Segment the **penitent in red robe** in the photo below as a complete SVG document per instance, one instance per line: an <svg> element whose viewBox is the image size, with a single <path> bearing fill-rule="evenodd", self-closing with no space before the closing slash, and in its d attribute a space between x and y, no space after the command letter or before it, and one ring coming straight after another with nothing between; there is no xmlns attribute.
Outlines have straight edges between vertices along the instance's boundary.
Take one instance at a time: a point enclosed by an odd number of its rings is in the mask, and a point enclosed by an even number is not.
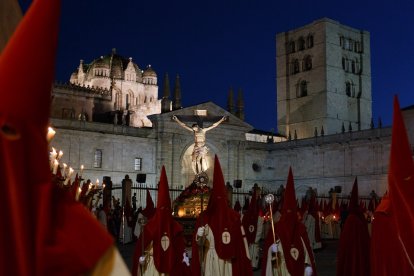
<svg viewBox="0 0 414 276"><path fill-rule="evenodd" d="M370 274L370 240L367 222L358 203L358 188L357 179L355 179L351 195L351 198L349 206L349 214L347 218L340 237L337 255L337 276L343 276L353 275L358 276L365 276Z"/></svg>

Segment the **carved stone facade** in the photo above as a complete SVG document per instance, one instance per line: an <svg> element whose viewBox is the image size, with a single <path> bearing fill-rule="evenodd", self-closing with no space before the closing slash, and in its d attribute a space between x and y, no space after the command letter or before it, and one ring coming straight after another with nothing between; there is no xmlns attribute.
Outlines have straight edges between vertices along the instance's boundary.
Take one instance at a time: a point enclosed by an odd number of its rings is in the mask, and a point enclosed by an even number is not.
<svg viewBox="0 0 414 276"><path fill-rule="evenodd" d="M368 195L373 189L381 196L386 190L391 134L391 128L380 128L280 142L275 143L250 141L246 139L252 127L211 102L166 113L150 116L154 128L138 128L72 120L53 119L52 124L57 130L56 136L51 145L64 151L63 162L68 163L76 169L82 164L85 166L84 175L91 179L101 178L109 175L114 183L120 183L127 173L134 180L137 173L146 173L148 185L156 185L161 166L165 165L170 186L180 188L188 186L194 177L191 165L191 150L194 140L192 133L188 132L171 119L172 115L184 116L193 115L195 110L208 110L210 115L217 116L226 114L230 116L229 120L207 133L207 145L210 149L209 154L212 163L214 154L218 154L223 170L225 180L233 184L233 180L242 180L242 187L248 189L256 183L265 189L275 191L281 184L285 184L288 169L291 165L294 172L296 189L298 196L304 195L309 186L317 189L320 195L327 195L330 188L341 186L343 195L348 195L351 190L354 178L358 177L360 195ZM414 137L414 108L403 111L411 142ZM95 159L97 149L101 154L101 164L98 168ZM141 165L137 171L134 166L136 159L140 159ZM208 177L212 180L212 168L208 168Z"/></svg>
<svg viewBox="0 0 414 276"><path fill-rule="evenodd" d="M81 75L79 69L71 79L72 85L54 85L52 123L58 132L51 145L64 151L63 162L68 163L76 170L82 163L85 167L84 174L89 179L101 179L105 176L110 176L115 184L119 184L127 173L134 180L137 173L147 175L147 184L156 185L161 166L165 165L170 186L180 188L188 187L194 178L191 162L191 154L194 141L193 134L184 129L172 120L172 116L191 117L198 110L205 110L209 116L229 116L229 120L206 133L206 143L209 149L208 163L213 163L214 154L218 155L226 181L242 180L242 188L250 189L256 183L265 190L276 191L280 184L285 184L289 166L293 168L297 196L304 195L308 187L316 188L319 195L328 195L328 191L335 186L342 187L342 195L349 195L354 179L358 177L360 195L367 195L374 189L380 196L386 191L391 135L391 128L371 127L371 90L369 36L368 32L355 30L328 19L322 19L304 27L278 36L277 45L278 127L280 131L285 132L286 136L268 134L256 131L241 119L211 102L172 111L157 112L147 117L151 122L152 128L138 128L120 124L104 124L91 119L98 114L119 109L129 110L141 103L139 95L156 96L148 92L156 88L156 79L144 81L144 73L140 76L136 66L130 60L124 64L127 70L114 72L114 80L111 85L110 71L100 71L100 62L96 61ZM403 112L410 141L414 143L414 107L408 107ZM126 106L126 94L134 85L142 94L133 94L131 106ZM295 42L295 52L285 52L291 41ZM300 82L306 80L306 95L302 94ZM347 80L351 81L356 86L347 91ZM206 172L212 183L212 167ZM116 91L121 91L122 99L116 97ZM157 100L148 102L159 105ZM351 132L347 123L353 127Z"/></svg>
<svg viewBox="0 0 414 276"><path fill-rule="evenodd" d="M152 123L147 116L161 112L161 101L158 97L157 74L150 65L145 70L141 70L136 63L132 62L132 58L127 59L117 54L114 48L111 54L96 59L89 64L85 64L81 59L79 66L72 74L70 78L70 84L56 84L53 91L52 117L57 118L73 118L89 121L115 121L116 124L122 124L137 127L151 127Z"/></svg>

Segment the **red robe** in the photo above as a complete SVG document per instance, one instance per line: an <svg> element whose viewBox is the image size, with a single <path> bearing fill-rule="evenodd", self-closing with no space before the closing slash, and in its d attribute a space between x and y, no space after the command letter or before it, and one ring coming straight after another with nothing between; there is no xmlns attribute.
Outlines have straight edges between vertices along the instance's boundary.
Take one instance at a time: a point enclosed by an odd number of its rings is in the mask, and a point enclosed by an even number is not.
<svg viewBox="0 0 414 276"><path fill-rule="evenodd" d="M315 263L312 248L311 248L306 228L301 222L297 220L295 221L283 219L283 214L281 218L275 225L275 237L281 241L285 256L285 259L288 271L292 276L303 276L305 269L305 249L309 254L311 261L310 265L311 265L313 272L313 276L317 275ZM273 243L273 232L270 230L267 235L263 249L262 266L262 276L266 276L266 266L268 255L268 249ZM288 253L292 245L299 250L299 258L296 260ZM304 249L303 244L306 244Z"/></svg>
<svg viewBox="0 0 414 276"><path fill-rule="evenodd" d="M190 269L182 262L185 246L182 226L172 218L171 203L169 193L168 183L165 169L163 165L161 172L158 194L157 208L155 214L144 227L143 233L140 236L136 244L133 262L133 275L137 275L139 265L139 258L147 254L150 249L152 252L152 256L156 270L160 273L165 273L171 275L177 275L179 276L190 275ZM146 256L147 260L152 257ZM147 200L147 207L149 205Z"/></svg>
<svg viewBox="0 0 414 276"><path fill-rule="evenodd" d="M372 223L371 246L371 275L374 276L403 275L412 275L412 271L409 266L408 261L402 248L398 236L396 226L393 220L391 209L391 202L386 194L381 201L381 202L374 214L374 219Z"/></svg>
<svg viewBox="0 0 414 276"><path fill-rule="evenodd" d="M337 255L337 276L347 276L351 275L356 276L365 276L370 274L370 240L367 222L358 203L358 190L357 179L355 179L354 185L352 191L349 207L349 214L346 220L341 233Z"/></svg>
<svg viewBox="0 0 414 276"><path fill-rule="evenodd" d="M201 275L201 265L199 253L199 247L196 238L198 228L207 224L213 233L214 239L215 249L219 258L225 260L231 260L232 268L232 275L253 275L250 259L247 256L247 240L245 244L242 231L240 218L239 214L228 206L227 201L227 191L224 184L224 180L219 161L216 155L215 160L214 171L213 188L209 200L208 208L197 218L192 244L192 258L191 263L193 275ZM225 231L230 235L230 242L226 244L223 242Z"/></svg>
<svg viewBox="0 0 414 276"><path fill-rule="evenodd" d="M52 183L48 155L48 146L46 138L50 107L50 94L54 68L60 5L60 0L35 0L31 5L10 41L0 56L0 188L0 215L2 222L0 229L0 275L78 275L91 271L99 260L110 248L113 243L112 238L86 210L71 198L68 190L62 190ZM25 76L25 80L21 81L21 76Z"/></svg>
<svg viewBox="0 0 414 276"><path fill-rule="evenodd" d="M141 249L147 250L148 246L153 242L152 246L155 266L158 272L167 273L172 276L176 275L178 276L191 275L190 270L182 261L185 248L185 244L182 226L171 217L171 213L167 214L161 214L161 211L157 211L153 218L148 221L144 228L143 232L137 240L134 254L133 263L132 275L137 275L139 266L139 256L145 256ZM161 238L165 235L169 238L170 244L166 251L163 250L161 244Z"/></svg>

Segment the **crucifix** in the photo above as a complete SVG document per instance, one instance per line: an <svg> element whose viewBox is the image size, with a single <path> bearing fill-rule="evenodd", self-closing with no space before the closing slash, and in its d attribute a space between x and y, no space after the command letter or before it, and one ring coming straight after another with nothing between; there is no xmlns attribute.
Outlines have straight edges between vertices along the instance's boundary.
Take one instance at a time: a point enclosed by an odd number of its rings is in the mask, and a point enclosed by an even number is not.
<svg viewBox="0 0 414 276"><path fill-rule="evenodd" d="M206 159L208 151L208 147L206 145L206 132L216 127L224 121L227 120L228 116L207 116L207 110L195 110L195 115L189 116L173 116L172 119L178 123L182 127L194 133L194 148L192 154L192 159L193 169L196 175L199 176L207 170L207 166ZM204 127L204 122L215 122L208 127ZM196 122L190 126L183 122Z"/></svg>

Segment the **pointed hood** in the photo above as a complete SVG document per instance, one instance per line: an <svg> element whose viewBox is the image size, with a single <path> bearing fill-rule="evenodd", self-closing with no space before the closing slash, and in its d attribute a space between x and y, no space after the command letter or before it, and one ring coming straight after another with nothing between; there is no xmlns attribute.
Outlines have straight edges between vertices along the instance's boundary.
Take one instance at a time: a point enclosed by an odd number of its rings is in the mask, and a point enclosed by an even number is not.
<svg viewBox="0 0 414 276"><path fill-rule="evenodd" d="M139 257L143 255L142 248L147 248L152 241L152 247L154 264L158 272L167 274L174 275L173 270L177 264L177 256L181 257L184 250L184 240L182 237L182 226L173 219L171 209L171 202L169 194L168 182L165 168L163 165L161 172L158 188L158 192L157 207L153 216L148 221L144 228L144 234L140 236L135 249L135 256L133 260L133 275L137 275ZM147 201L147 208L150 201ZM180 235L180 239L176 238Z"/></svg>
<svg viewBox="0 0 414 276"><path fill-rule="evenodd" d="M296 217L297 208L296 197L295 193L293 175L291 167L290 166L289 170L287 182L285 191L284 196L284 200L282 210L282 216L286 214L290 214L293 213Z"/></svg>
<svg viewBox="0 0 414 276"><path fill-rule="evenodd" d="M351 193L348 209L349 214L351 214L351 213L356 215L362 219L365 220L362 210L361 205L360 207L359 200L358 185L357 176L354 181L353 187Z"/></svg>
<svg viewBox="0 0 414 276"><path fill-rule="evenodd" d="M257 230L257 225L259 214L259 210L257 202L257 198L256 189L254 189L252 197L247 211L244 215L242 219L242 224L246 232L246 236L248 244L255 243L256 234Z"/></svg>
<svg viewBox="0 0 414 276"><path fill-rule="evenodd" d="M243 211L247 211L249 208L250 203L249 202L249 198L246 196L244 196L244 204L242 208Z"/></svg>
<svg viewBox="0 0 414 276"><path fill-rule="evenodd" d="M388 214L390 214L391 210L391 204L390 199L388 193L389 192L386 192L381 199L380 203L378 205L375 210L375 212L380 212Z"/></svg>
<svg viewBox="0 0 414 276"><path fill-rule="evenodd" d="M160 180L159 183L158 192L157 209L166 209L170 211L171 211L171 202L169 192L168 182L166 174L165 168L163 165L161 172Z"/></svg>
<svg viewBox="0 0 414 276"><path fill-rule="evenodd" d="M239 200L237 199L233 208L236 212L240 213L240 212L242 208Z"/></svg>
<svg viewBox="0 0 414 276"><path fill-rule="evenodd" d="M146 191L146 205L145 209L142 210L142 214L148 219L150 219L154 214L156 209L154 207L154 203L152 199L151 195L148 189Z"/></svg>
<svg viewBox="0 0 414 276"><path fill-rule="evenodd" d="M218 159L217 154L215 157L215 161L213 179L213 188L209 199L209 203L207 209L211 211L218 208L223 208L224 206L228 206L227 195L227 188L226 190L224 179L219 160ZM214 202L214 204L210 204L210 202Z"/></svg>
<svg viewBox="0 0 414 276"><path fill-rule="evenodd" d="M414 239L411 237L414 232L414 202L411 197L414 193L414 165L412 157L412 153L405 126L397 97L395 95L394 100L394 108L393 119L392 136L388 177L389 193L392 209L393 216L399 233L401 243L407 254L406 255L410 263L414 264Z"/></svg>
<svg viewBox="0 0 414 276"><path fill-rule="evenodd" d="M230 243L224 244L222 241L222 233L227 232L231 233L240 229L240 215L230 207L229 207L227 199L227 189L226 189L223 175L218 157L215 155L213 182L213 186L207 209L198 217L196 227L207 224L213 230L216 250L218 255L221 259L229 259L237 255L236 250L240 249L235 245L238 241L235 239L231 239ZM193 251L199 251L194 248L197 243L193 238Z"/></svg>
<svg viewBox="0 0 414 276"><path fill-rule="evenodd" d="M305 260L305 249L310 255L310 262L314 271L316 271L311 248L306 228L298 219L296 199L292 169L290 167L289 170L282 209L282 214L280 219L275 226L275 231L276 239L280 239L283 249L287 249L287 252L292 252L291 249L296 247L297 251L296 259L291 254L285 254L285 260L287 269L290 275L303 275ZM270 233L265 243L265 248L268 249L272 242Z"/></svg>
<svg viewBox="0 0 414 276"><path fill-rule="evenodd" d="M0 179L2 190L0 197L0 216L4 224L0 230L0 244L2 244L2 256L7 256L7 265L0 266L0 275L79 275L91 270L97 262L113 243L111 236L80 204L67 200L68 193L64 192L52 183L48 155L48 146L46 138L50 109L51 90L54 74L60 10L60 0L34 0L10 41L1 54L0 59ZM87 233L82 229L90 229Z"/></svg>
<svg viewBox="0 0 414 276"><path fill-rule="evenodd" d="M16 30L14 34L1 54L0 59L0 76L1 94L0 109L2 114L6 114L10 118L23 118L33 124L36 124L45 134L47 129L42 129L48 124L50 105L51 89L54 78L56 49L57 49L58 21L60 13L60 1L34 1L25 15L23 20ZM24 76L24 81L18 80L19 76Z"/></svg>
<svg viewBox="0 0 414 276"><path fill-rule="evenodd" d="M33 2L0 55L0 181L1 185L0 204L0 214L3 224L0 231L1 256L7 256L7 265L0 265L0 275L22 275L45 274L41 263L44 259L44 241L47 237L50 225L49 206L52 187L49 164L47 155L48 149L46 138L52 82L53 82L60 10L60 1L44 1L38 0Z"/></svg>
<svg viewBox="0 0 414 276"><path fill-rule="evenodd" d="M354 275L370 275L370 257L369 253L370 247L370 240L367 222L361 209L358 196L358 185L357 178L355 178L348 209L349 213L346 219L340 236L339 245L337 253L337 276Z"/></svg>

